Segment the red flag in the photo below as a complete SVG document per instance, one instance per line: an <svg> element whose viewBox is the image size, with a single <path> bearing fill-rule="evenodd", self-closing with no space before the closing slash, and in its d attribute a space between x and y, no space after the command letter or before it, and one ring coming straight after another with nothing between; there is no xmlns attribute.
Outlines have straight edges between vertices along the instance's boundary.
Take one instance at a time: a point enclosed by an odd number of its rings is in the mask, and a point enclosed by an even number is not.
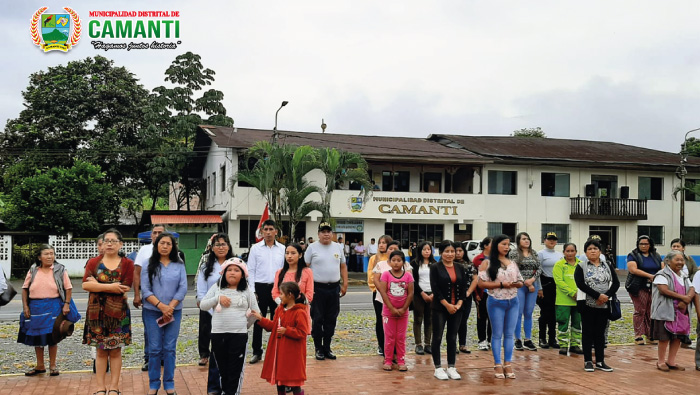
<svg viewBox="0 0 700 395"><path fill-rule="evenodd" d="M257 227L255 235L256 239L256 243L262 240L263 240L262 231L263 223L270 218L269 213L268 204L266 204L264 211Z"/></svg>

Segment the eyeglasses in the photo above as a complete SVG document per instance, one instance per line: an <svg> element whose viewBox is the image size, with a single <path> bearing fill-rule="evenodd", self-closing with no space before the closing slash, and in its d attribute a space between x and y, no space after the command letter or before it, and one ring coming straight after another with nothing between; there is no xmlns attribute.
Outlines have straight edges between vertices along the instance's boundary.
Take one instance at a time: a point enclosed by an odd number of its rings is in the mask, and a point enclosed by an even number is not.
<svg viewBox="0 0 700 395"><path fill-rule="evenodd" d="M639 245L642 246L648 246L651 244L649 243L644 243L640 242Z"/></svg>
<svg viewBox="0 0 700 395"><path fill-rule="evenodd" d="M103 244L116 244L120 243L120 240L109 239L105 239L103 242Z"/></svg>
<svg viewBox="0 0 700 395"><path fill-rule="evenodd" d="M226 246L227 248L228 244L226 243L216 243L215 242L214 247L224 247Z"/></svg>

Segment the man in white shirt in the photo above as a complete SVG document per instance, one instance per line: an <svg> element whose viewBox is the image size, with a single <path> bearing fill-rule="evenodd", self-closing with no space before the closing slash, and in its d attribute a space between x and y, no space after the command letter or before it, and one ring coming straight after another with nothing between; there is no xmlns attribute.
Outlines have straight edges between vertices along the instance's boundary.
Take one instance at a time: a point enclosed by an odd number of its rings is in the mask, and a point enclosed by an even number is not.
<svg viewBox="0 0 700 395"><path fill-rule="evenodd" d="M312 324L312 336L315 348L315 356L317 360L337 359L331 348L331 343L334 333L340 308L340 298L346 294L348 285L348 271L342 245L332 241L333 232L331 225L327 222L322 222L319 226L318 231L319 241L310 245L304 255L305 260L311 269L314 277L314 299L311 306ZM342 285L339 283L342 278Z"/></svg>
<svg viewBox="0 0 700 395"><path fill-rule="evenodd" d="M269 313L271 319L274 315L274 311L278 307L272 297L272 292L276 271L283 267L285 256L285 246L275 240L278 233L275 221L270 219L263 222L262 228L263 240L252 246L249 253L248 260L249 285L257 297L258 305L260 309L260 314L264 317ZM261 361L263 352L262 343L262 326L255 325L253 331L253 339L252 343L253 355L249 362L251 364Z"/></svg>
<svg viewBox="0 0 700 395"><path fill-rule="evenodd" d="M378 249L378 244L377 246L375 238L371 238L370 246L369 244L367 247L367 251L368 255L370 258L377 253Z"/></svg>
<svg viewBox="0 0 700 395"><path fill-rule="evenodd" d="M151 232L151 243L141 247L134 261L134 272L133 285L134 295L133 304L136 309L143 305L140 293L140 282L142 266L148 266L148 261L152 255L155 241L158 236L165 231L165 226L161 224L153 224ZM148 332L144 330L144 363L142 367L142 371L148 371L149 354L148 341Z"/></svg>

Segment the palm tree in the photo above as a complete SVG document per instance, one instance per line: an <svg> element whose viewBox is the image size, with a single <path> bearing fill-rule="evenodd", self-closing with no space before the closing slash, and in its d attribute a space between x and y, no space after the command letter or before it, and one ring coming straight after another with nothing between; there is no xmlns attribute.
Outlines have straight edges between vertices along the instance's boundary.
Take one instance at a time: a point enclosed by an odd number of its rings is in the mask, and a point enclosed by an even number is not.
<svg viewBox="0 0 700 395"><path fill-rule="evenodd" d="M317 168L316 156L318 151L309 146L299 146L294 151L291 160L287 161L283 164L285 176L282 183L282 189L283 193L281 201L281 209L288 217L290 224L290 240L294 239L297 224L306 216L314 210L322 210L321 204L317 201L311 200L311 195L314 193L322 194L322 188L312 184L307 177L310 172Z"/></svg>
<svg viewBox="0 0 700 395"><path fill-rule="evenodd" d="M330 204L332 192L342 185L354 182L360 184L363 198L367 198L372 190L372 184L367 171L367 163L361 155L353 152L340 151L334 148L321 148L318 153L318 168L322 170L325 176L325 190L320 191L321 197L321 210L324 220L331 220Z"/></svg>
<svg viewBox="0 0 700 395"><path fill-rule="evenodd" d="M268 141L259 141L250 148L246 156L255 159L256 161L252 168L240 169L236 177L238 181L242 181L249 184L260 192L267 202L270 214L277 224L281 226L283 206L281 195L282 194L283 182L286 176L285 164L291 161L293 150L292 146L273 144Z"/></svg>

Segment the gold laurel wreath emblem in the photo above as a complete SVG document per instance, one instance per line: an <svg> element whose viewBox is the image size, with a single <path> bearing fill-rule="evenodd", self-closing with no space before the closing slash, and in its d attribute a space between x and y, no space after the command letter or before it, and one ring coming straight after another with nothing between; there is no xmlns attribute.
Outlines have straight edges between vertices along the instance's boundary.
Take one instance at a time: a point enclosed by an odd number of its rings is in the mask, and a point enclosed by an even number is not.
<svg viewBox="0 0 700 395"><path fill-rule="evenodd" d="M64 7L63 9L70 14L73 24L73 32L69 40L66 44L66 48L62 49L64 52L79 42L81 34L81 24L79 16L74 10L68 7ZM42 7L33 14L30 27L30 34L33 42L38 46L44 48L46 44L42 44L41 37L38 26L42 15L49 7Z"/></svg>
<svg viewBox="0 0 700 395"><path fill-rule="evenodd" d="M40 35L38 29L38 24L42 13L46 11L49 7L42 7L35 12L31 20L30 31L31 36L33 41L36 45L41 46L41 42Z"/></svg>

